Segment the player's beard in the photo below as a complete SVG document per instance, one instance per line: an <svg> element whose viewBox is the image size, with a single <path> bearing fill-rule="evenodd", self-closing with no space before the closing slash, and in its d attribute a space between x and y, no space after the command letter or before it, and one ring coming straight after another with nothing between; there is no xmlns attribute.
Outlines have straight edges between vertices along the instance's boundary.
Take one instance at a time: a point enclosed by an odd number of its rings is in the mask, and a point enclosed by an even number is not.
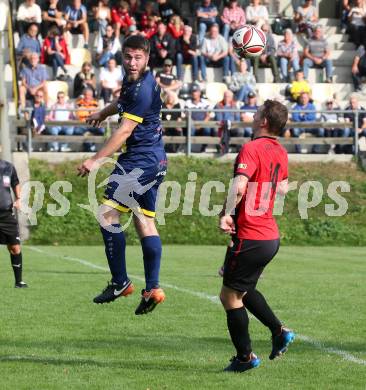
<svg viewBox="0 0 366 390"><path fill-rule="evenodd" d="M144 73L146 72L147 64L146 62L144 66L138 73L134 74L130 74L127 70L127 73L128 81L132 82L136 81L141 78Z"/></svg>

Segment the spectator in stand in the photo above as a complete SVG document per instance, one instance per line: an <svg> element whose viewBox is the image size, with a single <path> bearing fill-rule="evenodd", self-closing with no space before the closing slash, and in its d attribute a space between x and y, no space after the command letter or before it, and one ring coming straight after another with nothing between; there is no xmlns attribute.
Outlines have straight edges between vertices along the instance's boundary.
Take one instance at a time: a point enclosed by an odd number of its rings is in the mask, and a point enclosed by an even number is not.
<svg viewBox="0 0 366 390"><path fill-rule="evenodd" d="M65 93L62 91L57 92L57 102L50 107L50 112L48 118L49 121L55 121L66 122L70 120L74 119L73 112L73 107L66 99ZM56 135L56 136L61 134L66 135L74 135L74 130L73 126L57 125L59 126L52 126L48 128L49 135ZM55 152L59 151L64 152L68 152L72 150L67 143L62 143L59 148L59 143L55 141L48 145L48 150L51 152Z"/></svg>
<svg viewBox="0 0 366 390"><path fill-rule="evenodd" d="M42 91L44 100L47 104L47 72L44 65L39 65L39 55L36 53L31 53L30 58L30 66L22 69L20 73L21 84L19 88L20 102L21 108L24 108L26 104L26 99L33 100L35 96L38 91Z"/></svg>
<svg viewBox="0 0 366 390"><path fill-rule="evenodd" d="M46 38L48 30L53 26L57 26L61 32L67 23L63 17L63 10L59 0L48 0L43 4L42 11L42 23L41 27L42 37Z"/></svg>
<svg viewBox="0 0 366 390"><path fill-rule="evenodd" d="M134 22L129 13L129 5L126 1L122 0L118 2L118 6L112 8L112 15L111 13L112 21L116 34L117 37L119 37L121 33L124 34L126 33L128 29Z"/></svg>
<svg viewBox="0 0 366 390"><path fill-rule="evenodd" d="M310 99L310 95L306 92L302 92L298 100L298 103L295 104L292 109L294 111L298 111L292 113L292 122L314 122L316 119L316 107ZM293 137L299 138L302 133L309 132L318 137L321 134L320 129L318 129L292 128L292 133ZM301 153L301 147L297 144L295 147L297 153ZM316 145L313 149L313 152L316 152L318 148Z"/></svg>
<svg viewBox="0 0 366 390"><path fill-rule="evenodd" d="M308 38L312 36L314 28L315 28L318 21L318 15L316 7L313 4L313 0L305 0L303 4L297 8L295 13L294 20L297 25L297 32L305 33Z"/></svg>
<svg viewBox="0 0 366 390"><path fill-rule="evenodd" d="M210 28L207 37L204 38L201 50L202 61L201 62L201 67L202 77L205 82L207 79L206 66L217 67L223 67L224 71L224 79L229 75L229 66L230 62L228 54L228 43L223 36L219 34L219 28L218 24L213 24Z"/></svg>
<svg viewBox="0 0 366 390"><path fill-rule="evenodd" d="M73 90L74 92L73 96L74 98L78 98L83 92L87 88L91 89L93 92L93 96L97 95L96 94L96 79L95 75L92 71L92 67L91 63L87 62L83 62L82 68L80 72L76 74L74 81L74 86Z"/></svg>
<svg viewBox="0 0 366 390"><path fill-rule="evenodd" d="M246 19L244 10L239 6L237 0L229 0L228 5L224 7L223 12L221 16L221 20L223 24L223 29L222 34L227 41L235 30L246 23Z"/></svg>
<svg viewBox="0 0 366 390"><path fill-rule="evenodd" d="M150 65L151 69L158 67L162 67L164 60L168 58L174 61L176 53L176 44L171 35L167 33L167 26L163 22L159 22L157 29L157 32L151 39Z"/></svg>
<svg viewBox="0 0 366 390"><path fill-rule="evenodd" d="M157 32L157 25L158 27L157 20L157 16L155 15L150 15L148 18L147 24L146 26L141 33L146 39L150 40L154 34L155 35Z"/></svg>
<svg viewBox="0 0 366 390"><path fill-rule="evenodd" d="M185 103L185 108L199 110L201 111L192 111L191 115L192 121L209 121L210 117L209 109L210 107L209 102L205 99L202 98L201 94L201 90L198 84L193 84L191 92L191 99L188 99ZM211 136L211 129L208 127L202 127L196 128L194 124L192 124L191 131L191 136ZM202 145L200 151L204 152L206 148L206 145Z"/></svg>
<svg viewBox="0 0 366 390"><path fill-rule="evenodd" d="M320 118L321 122L328 123L335 123L335 128L323 128L319 129L320 136L324 137L337 137L342 136L343 130L336 127L339 120L339 114L335 112L330 112L339 109L339 107L335 107L335 102L333 98L329 98L326 102L326 106L325 108L328 112L322 113ZM329 149L328 154L334 154L338 148L335 144L331 144Z"/></svg>
<svg viewBox="0 0 366 390"><path fill-rule="evenodd" d="M70 57L67 45L63 35L61 35L58 27L54 25L50 29L46 38L43 43L41 55L41 63L52 67L53 75L53 79L56 79L58 70L59 67L63 70L65 79L69 78L65 65L70 64Z"/></svg>
<svg viewBox="0 0 366 390"><path fill-rule="evenodd" d="M46 107L44 101L44 94L42 90L38 90L35 94L33 100L27 103L27 109L31 110L29 116L29 112L25 112L24 115L25 119L30 121L30 125L31 129L33 135L39 135L45 132L46 128L45 124L46 116ZM44 147L43 143L36 142L32 141L32 151L43 151ZM24 149L28 149L28 145L24 145Z"/></svg>
<svg viewBox="0 0 366 390"><path fill-rule="evenodd" d="M241 59L239 66L239 71L232 74L231 81L229 85L229 89L233 92L237 101L244 102L246 101L249 93L254 93L256 86L256 81L254 75L248 71L246 59Z"/></svg>
<svg viewBox="0 0 366 390"><path fill-rule="evenodd" d="M109 0L99 0L98 3L97 7L93 8L94 19L96 20L98 26L98 30L99 36L102 36L106 34L106 30L108 25L112 22L111 13L109 2Z"/></svg>
<svg viewBox="0 0 366 390"><path fill-rule="evenodd" d="M345 113L344 116L345 121L352 123L352 128L346 128L343 133L343 137L350 137L356 135L354 130L356 126L359 137L366 137L366 111L364 107L360 105L358 98L356 94L351 94L349 101L349 105L344 109L351 111L359 111L358 116L358 124L355 123L356 119L355 113ZM352 153L352 149L353 149L351 145L345 145L338 151L345 153Z"/></svg>
<svg viewBox="0 0 366 390"><path fill-rule="evenodd" d="M82 34L84 38L84 48L88 48L89 34L89 29L87 19L87 10L85 6L81 2L81 0L72 0L72 5L68 5L65 10L65 19L67 23L66 26L66 30L73 34Z"/></svg>
<svg viewBox="0 0 366 390"><path fill-rule="evenodd" d="M166 90L165 95L163 102L162 109L172 110L176 110L181 109L176 93L172 91ZM170 111L165 112L163 110L161 116L162 121L175 121L182 122L182 113L177 111ZM164 127L164 135L169 136L183 136L183 131L182 127L174 126L176 127ZM180 144L176 144L166 143L165 148L166 152L170 152L174 153L178 152Z"/></svg>
<svg viewBox="0 0 366 390"><path fill-rule="evenodd" d="M170 20L169 24L168 25L168 32L174 39L178 39L183 35L184 31L184 23L180 16L178 15L173 15Z"/></svg>
<svg viewBox="0 0 366 390"><path fill-rule="evenodd" d="M155 16L155 21L157 24L158 17L155 11L154 4L152 1L147 1L145 5L144 9L140 17L139 26L141 31L145 31L148 27L148 21L150 16Z"/></svg>
<svg viewBox="0 0 366 390"><path fill-rule="evenodd" d="M366 77L366 54L365 45L360 45L356 52L356 54L354 58L351 70L352 70L352 77L355 91L358 92L362 90L362 77Z"/></svg>
<svg viewBox="0 0 366 390"><path fill-rule="evenodd" d="M348 28L348 32L350 36L350 39L357 47L363 43L364 43L365 39L364 40L365 28L366 6L365 0L355 0L355 4L351 8L348 15L348 19L349 23Z"/></svg>
<svg viewBox="0 0 366 390"><path fill-rule="evenodd" d="M113 57L108 62L107 68L102 68L100 74L101 94L100 94L103 99L105 104L111 102L112 95L121 89L123 76L121 69L117 68L116 61Z"/></svg>
<svg viewBox="0 0 366 390"><path fill-rule="evenodd" d="M349 14L353 1L351 0L342 0L342 4L341 25L341 32L342 34L346 33L347 27L348 29Z"/></svg>
<svg viewBox="0 0 366 390"><path fill-rule="evenodd" d="M310 96L311 92L311 88L307 80L304 79L304 73L302 69L298 69L295 74L295 79L290 86L289 90L292 102L293 101L297 101L300 96L300 94L304 92L309 94Z"/></svg>
<svg viewBox="0 0 366 390"><path fill-rule="evenodd" d="M198 35L199 43L202 44L204 38L207 30L211 29L211 26L217 23L217 19L218 11L215 5L211 4L211 0L202 0L201 5L197 7L196 15L198 23Z"/></svg>
<svg viewBox="0 0 366 390"><path fill-rule="evenodd" d="M112 25L108 25L105 30L105 34L103 36L99 35L97 48L96 53L97 51L96 58L97 62L100 67L105 67L110 59L114 58L116 60L117 64L121 64L122 59L121 46L120 40L116 36Z"/></svg>
<svg viewBox="0 0 366 390"><path fill-rule="evenodd" d="M158 18L154 8L154 3L150 1L147 1L145 5L145 7L144 11L141 15L140 17L139 26L141 31L145 31L148 27L148 25L149 17L154 16L155 18L155 22L157 23Z"/></svg>
<svg viewBox="0 0 366 390"><path fill-rule="evenodd" d="M262 29L266 36L266 46L263 54L258 57L251 58L251 60L253 67L253 72L258 82L258 70L260 65L265 66L270 66L271 68L274 79L274 83L278 83L281 81L280 78L279 73L276 56L276 46L274 38L270 30L270 25L267 23L263 23Z"/></svg>
<svg viewBox="0 0 366 390"><path fill-rule="evenodd" d="M326 69L326 83L332 83L333 70L333 66L332 61L330 58L330 51L329 46L327 42L323 36L322 28L319 26L315 28L313 38L309 40L304 50L304 56L305 58L303 64L304 71L304 75L305 79L308 79L309 68L314 66Z"/></svg>
<svg viewBox="0 0 366 390"><path fill-rule="evenodd" d="M75 103L76 111L75 115L78 120L82 122L86 122L86 120L90 115L98 110L99 105L97 100L93 96L93 90L87 87L83 90L83 94L77 99ZM87 126L83 127L75 127L74 132L75 135L89 135L89 134L102 136L104 133L104 129ZM83 143L84 151L91 152L96 151L96 147L94 143L87 142Z"/></svg>
<svg viewBox="0 0 366 390"><path fill-rule="evenodd" d="M300 68L299 63L299 58L296 41L294 37L291 29L286 29L284 33L284 39L279 42L277 50L277 55L279 62L281 73L282 81L288 82L290 81L289 70L292 68L295 73Z"/></svg>
<svg viewBox="0 0 366 390"><path fill-rule="evenodd" d="M218 130L218 136L221 137L224 123L233 122L240 122L240 114L237 107L236 101L235 101L233 92L227 89L224 93L223 100L215 105L215 109L230 109L238 111L215 112L215 120L221 122L221 125ZM230 133L234 136L242 136L243 132L237 128L231 128Z"/></svg>
<svg viewBox="0 0 366 390"><path fill-rule="evenodd" d="M37 37L38 33L38 28L37 24L30 24L28 27L27 33L22 35L19 41L18 45L16 49L17 60L20 65L20 67L25 66L30 66L30 57L31 53L37 53L39 56L41 52L41 46L39 41Z"/></svg>
<svg viewBox="0 0 366 390"><path fill-rule="evenodd" d="M177 76L179 80L183 81L183 73L182 64L191 64L192 78L193 82L198 80L198 73L200 65L200 58L198 52L198 42L197 35L192 34L192 27L188 25L184 25L184 34L179 38L177 45L177 53L176 60L177 72Z"/></svg>
<svg viewBox="0 0 366 390"><path fill-rule="evenodd" d="M170 19L173 15L178 15L180 16L181 14L179 10L174 4L173 2L165 0L158 0L158 6L159 14L163 23L167 25Z"/></svg>
<svg viewBox="0 0 366 390"><path fill-rule="evenodd" d="M173 61L169 58L164 61L163 68L163 70L158 72L157 73L155 77L157 82L163 91L169 91L167 90L175 91L175 92L181 87L182 83L172 72L173 68Z"/></svg>
<svg viewBox="0 0 366 390"><path fill-rule="evenodd" d="M30 24L37 24L39 30L42 20L42 12L40 6L36 4L35 0L25 0L19 7L17 13L17 22L19 34L21 36L27 31Z"/></svg>
<svg viewBox="0 0 366 390"><path fill-rule="evenodd" d="M249 123L249 122L253 122L254 115L255 113L258 109L257 101L257 97L255 93L253 92L249 92L247 99L247 101L240 109L243 111L240 116L241 116L241 121ZM251 137L253 133L253 129L250 127L246 127L248 128L244 128L244 134L242 134L246 137Z"/></svg>
<svg viewBox="0 0 366 390"><path fill-rule="evenodd" d="M140 11L140 9L141 5L139 0L128 0L129 5L130 9L130 15L131 13L132 17L136 17L136 16Z"/></svg>
<svg viewBox="0 0 366 390"><path fill-rule="evenodd" d="M265 5L261 5L261 0L253 0L251 4L252 5L247 6L246 11L246 17L247 23L255 25L258 27L262 27L263 24L268 23L269 23L269 15L267 7Z"/></svg>
<svg viewBox="0 0 366 390"><path fill-rule="evenodd" d="M46 107L44 101L44 95L43 91L40 89L35 93L34 97L34 101L32 103L31 121L32 131L33 134L40 134L44 132L46 128L45 124L46 112Z"/></svg>

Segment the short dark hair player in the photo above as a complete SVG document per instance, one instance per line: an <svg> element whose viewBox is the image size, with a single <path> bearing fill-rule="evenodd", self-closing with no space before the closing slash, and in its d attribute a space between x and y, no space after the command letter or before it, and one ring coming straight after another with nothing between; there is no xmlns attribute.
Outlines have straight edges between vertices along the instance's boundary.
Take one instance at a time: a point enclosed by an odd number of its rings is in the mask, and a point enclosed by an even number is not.
<svg viewBox="0 0 366 390"><path fill-rule="evenodd" d="M90 116L87 121L96 127L108 117L118 113L120 118L120 126L105 143L101 150L79 167L79 173L83 176L89 173L91 169L98 166L100 159L111 156L122 149L104 194L103 205L107 208L100 226L106 249L106 254L112 276L111 283L94 299L94 303L105 303L113 301L119 297L130 295L135 289L127 275L125 254L126 244L125 237L120 224L120 214L134 211L133 219L142 247L146 285L139 304L135 311L137 315L149 313L166 298L164 292L159 285L159 276L162 245L154 220L158 189L165 176L167 167L167 158L164 150L160 112L162 104L160 96L161 90L151 72L147 70L150 48L150 42L140 35L127 37L123 44L123 64L126 74L123 80L120 97L101 111Z"/></svg>
<svg viewBox="0 0 366 390"><path fill-rule="evenodd" d="M284 327L269 306L264 297L255 287L264 268L276 255L280 243L278 227L272 214L276 193L287 193L288 161L287 152L275 138L284 130L288 117L287 107L278 102L267 99L254 115L253 124L253 140L243 146L236 159L234 170L234 183L220 215L220 229L233 237L227 251L224 266L223 283L220 298L227 315L227 325L236 353L230 364L224 371L242 372L258 366L261 362L252 351L248 328L249 320L246 308L272 332L272 351L269 357L271 360L285 352L295 336L292 331Z"/></svg>

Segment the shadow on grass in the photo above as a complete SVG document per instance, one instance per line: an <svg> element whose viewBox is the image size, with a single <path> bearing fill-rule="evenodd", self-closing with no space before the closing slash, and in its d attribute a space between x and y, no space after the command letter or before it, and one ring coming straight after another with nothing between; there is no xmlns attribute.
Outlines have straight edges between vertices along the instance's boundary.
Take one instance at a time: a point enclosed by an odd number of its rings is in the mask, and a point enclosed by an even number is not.
<svg viewBox="0 0 366 390"><path fill-rule="evenodd" d="M178 371L180 372L185 371L191 373L197 372L202 372L202 366L206 372L219 373L223 370L217 367L217 363L213 362L216 366L211 368L207 366L207 362L203 361L201 367L195 362L190 365L183 362L175 360L159 359L154 360L150 359L145 360L128 358L128 360L100 360L88 358L68 358L45 356L41 356L33 355L29 356L7 355L0 356L0 364L7 362L25 363L46 365L63 366L71 366L75 367L80 366L86 366L106 368L115 368L135 370L139 369L143 371Z"/></svg>
<svg viewBox="0 0 366 390"><path fill-rule="evenodd" d="M27 272L28 274L32 273L39 274L45 273L46 274L73 274L77 275L82 274L92 274L90 275L99 274L106 274L106 271L60 271L54 270L56 271L48 270L28 270Z"/></svg>

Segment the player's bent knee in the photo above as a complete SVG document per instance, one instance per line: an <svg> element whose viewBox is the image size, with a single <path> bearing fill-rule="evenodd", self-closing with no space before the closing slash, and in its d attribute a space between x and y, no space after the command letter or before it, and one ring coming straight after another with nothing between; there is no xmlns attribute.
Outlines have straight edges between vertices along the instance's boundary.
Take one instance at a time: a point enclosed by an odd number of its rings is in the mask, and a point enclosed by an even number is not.
<svg viewBox="0 0 366 390"><path fill-rule="evenodd" d="M8 245L8 250L11 255L16 255L20 254L21 250L21 249L20 245L16 244L17 245Z"/></svg>
<svg viewBox="0 0 366 390"><path fill-rule="evenodd" d="M220 294L220 300L225 310L229 310L242 307L243 305L242 299L244 295L245 294L231 289L225 286L223 286L223 287Z"/></svg>

